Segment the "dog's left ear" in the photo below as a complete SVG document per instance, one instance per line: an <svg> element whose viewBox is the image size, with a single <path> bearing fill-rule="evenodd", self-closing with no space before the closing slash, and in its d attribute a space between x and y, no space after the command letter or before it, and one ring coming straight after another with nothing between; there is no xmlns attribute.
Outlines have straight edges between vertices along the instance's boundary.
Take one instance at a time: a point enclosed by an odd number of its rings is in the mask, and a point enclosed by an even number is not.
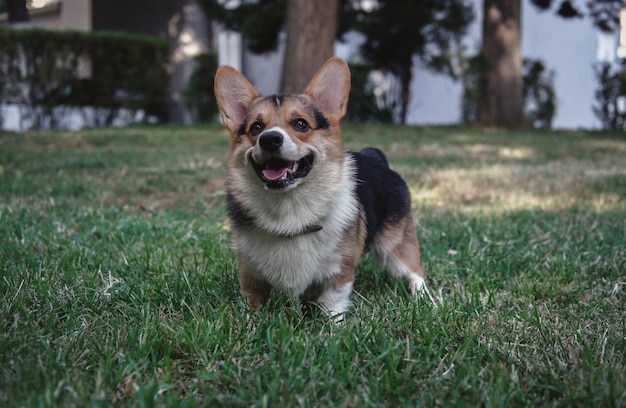
<svg viewBox="0 0 626 408"><path fill-rule="evenodd" d="M341 58L331 58L318 70L308 85L304 93L308 95L313 99L320 110L327 116L333 119L338 120L346 114L350 87L350 72L346 63Z"/></svg>

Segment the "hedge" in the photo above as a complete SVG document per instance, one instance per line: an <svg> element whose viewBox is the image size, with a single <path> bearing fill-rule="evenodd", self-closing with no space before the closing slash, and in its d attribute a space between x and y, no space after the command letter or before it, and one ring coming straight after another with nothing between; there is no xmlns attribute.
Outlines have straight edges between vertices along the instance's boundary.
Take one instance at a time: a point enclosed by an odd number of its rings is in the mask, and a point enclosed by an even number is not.
<svg viewBox="0 0 626 408"><path fill-rule="evenodd" d="M141 110L164 121L166 114L165 102L169 78L168 67L170 52L166 41L152 37L132 35L116 32L90 32L0 28L0 104L18 104L31 119L34 126L42 126L46 123L52 127L59 121L58 107L89 107L106 112L96 124L102 125L110 124L120 110L135 112Z"/></svg>

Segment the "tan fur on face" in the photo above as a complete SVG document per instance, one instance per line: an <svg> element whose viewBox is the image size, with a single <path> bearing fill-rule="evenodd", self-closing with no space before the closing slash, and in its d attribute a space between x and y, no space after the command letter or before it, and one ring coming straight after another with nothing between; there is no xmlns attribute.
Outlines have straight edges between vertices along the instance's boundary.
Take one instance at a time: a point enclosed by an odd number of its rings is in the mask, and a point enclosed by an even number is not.
<svg viewBox="0 0 626 408"><path fill-rule="evenodd" d="M306 132L298 132L292 129L290 123L298 119L303 119L310 124L314 124L315 120L309 107L314 105L312 99L306 95L284 96L280 103L275 102L270 98L259 97L251 103L243 126L237 126L231 130L231 155L240 160L248 150L256 145L258 137L252 136L247 132L242 135L237 134L241 127L248 129L256 122L264 123L265 129L278 127L286 131L293 142L303 149L310 147L324 148L325 160L332 160L338 162L343 161L344 147L338 122L329 119L329 128L320 130L312 128Z"/></svg>
<svg viewBox="0 0 626 408"><path fill-rule="evenodd" d="M275 97L261 97L247 80L235 70L222 67L216 76L216 95L223 119L231 134L231 151L225 177L225 184L230 193L237 196L243 206L249 209L261 227L278 234L284 234L305 228L326 211L343 186L345 153L338 121L344 115L349 91L349 72L344 62L332 58L311 81L304 94ZM301 158L310 153L315 155L313 168L296 192L286 192L283 199L276 201L276 196L264 194L265 187L258 180L249 158L257 147L258 137L250 134L249 130L256 121L262 123L265 129L279 128L288 133L291 140L298 148ZM328 123L328 129L315 129L314 109L321 110ZM305 132L297 132L289 124L298 117L306 120L312 128ZM348 79L338 83L333 74L343 74ZM297 217L289 217L295 208L299 211ZM222 84L226 81L235 81L236 85ZM244 102L248 103L245 110L240 108ZM231 94L240 91L244 96Z"/></svg>

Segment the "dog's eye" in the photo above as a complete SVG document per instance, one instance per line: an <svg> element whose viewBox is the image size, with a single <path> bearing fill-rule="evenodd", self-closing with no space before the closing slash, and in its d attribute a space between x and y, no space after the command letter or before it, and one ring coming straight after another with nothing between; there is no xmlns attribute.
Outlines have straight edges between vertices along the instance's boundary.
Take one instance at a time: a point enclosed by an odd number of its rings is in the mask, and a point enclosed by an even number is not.
<svg viewBox="0 0 626 408"><path fill-rule="evenodd" d="M291 126L296 130L301 132L305 132L309 130L311 128L310 127L307 121L301 118L299 118L292 121Z"/></svg>
<svg viewBox="0 0 626 408"><path fill-rule="evenodd" d="M249 131L250 135L254 136L258 136L263 130L264 129L264 125L260 122L254 122L251 126Z"/></svg>

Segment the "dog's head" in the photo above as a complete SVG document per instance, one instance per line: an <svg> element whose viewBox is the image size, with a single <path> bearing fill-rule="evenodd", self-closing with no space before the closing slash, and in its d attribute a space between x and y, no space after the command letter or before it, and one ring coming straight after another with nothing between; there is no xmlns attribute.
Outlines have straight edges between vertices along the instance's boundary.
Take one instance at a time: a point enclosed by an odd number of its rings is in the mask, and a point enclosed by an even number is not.
<svg viewBox="0 0 626 408"><path fill-rule="evenodd" d="M223 67L218 70L215 80L215 94L223 122L231 134L231 166L242 166L254 172L267 190L290 190L314 174L323 177L323 169L317 168L331 162L342 164L344 152L338 124L346 112L350 83L349 69L343 60L333 57L320 68L302 94L277 95L262 97L247 80L244 76L231 67Z"/></svg>

